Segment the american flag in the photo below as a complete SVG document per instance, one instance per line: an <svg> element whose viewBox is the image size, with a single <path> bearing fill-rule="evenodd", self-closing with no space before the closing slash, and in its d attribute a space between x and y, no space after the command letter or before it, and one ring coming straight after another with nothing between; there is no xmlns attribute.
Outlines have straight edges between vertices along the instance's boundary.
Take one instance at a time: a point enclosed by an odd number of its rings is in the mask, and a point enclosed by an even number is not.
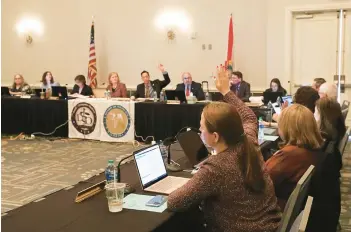
<svg viewBox="0 0 351 232"><path fill-rule="evenodd" d="M90 87L95 88L97 87L97 82L96 78L97 74L96 61L95 44L94 31L94 22L92 22L91 29L90 45L89 54L88 74L88 78L90 85Z"/></svg>

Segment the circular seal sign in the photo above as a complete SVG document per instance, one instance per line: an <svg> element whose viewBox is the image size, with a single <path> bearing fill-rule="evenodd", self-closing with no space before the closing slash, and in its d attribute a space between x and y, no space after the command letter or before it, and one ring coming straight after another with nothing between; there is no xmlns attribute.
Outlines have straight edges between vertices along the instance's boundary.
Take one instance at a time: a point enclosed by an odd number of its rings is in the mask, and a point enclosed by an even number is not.
<svg viewBox="0 0 351 232"><path fill-rule="evenodd" d="M87 103L83 102L76 105L73 109L71 115L71 120L73 125L76 129L76 130L85 135L92 133L95 129L97 118L95 108L91 105Z"/></svg>
<svg viewBox="0 0 351 232"><path fill-rule="evenodd" d="M109 136L115 138L120 138L126 135L126 134L129 130L131 124L131 120L129 112L122 106L118 105L113 105L109 107L108 107L104 114L103 121L104 127Z"/></svg>

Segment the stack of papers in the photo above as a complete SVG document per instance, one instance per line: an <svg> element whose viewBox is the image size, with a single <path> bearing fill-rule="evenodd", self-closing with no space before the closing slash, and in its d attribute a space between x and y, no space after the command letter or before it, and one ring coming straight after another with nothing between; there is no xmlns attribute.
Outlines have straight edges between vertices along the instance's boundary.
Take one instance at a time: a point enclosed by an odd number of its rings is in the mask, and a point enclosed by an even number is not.
<svg viewBox="0 0 351 232"><path fill-rule="evenodd" d="M158 207L145 206L147 205L145 204L155 196L144 195L136 194L130 194L124 198L123 204L123 208L127 209L138 210L154 212L162 213L166 208L167 210L167 202L166 202L162 205Z"/></svg>

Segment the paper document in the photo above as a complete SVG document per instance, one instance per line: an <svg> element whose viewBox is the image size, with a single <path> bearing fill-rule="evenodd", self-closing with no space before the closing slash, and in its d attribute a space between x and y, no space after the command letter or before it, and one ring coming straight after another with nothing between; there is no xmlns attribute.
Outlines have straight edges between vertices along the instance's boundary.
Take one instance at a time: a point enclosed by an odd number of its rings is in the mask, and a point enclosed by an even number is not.
<svg viewBox="0 0 351 232"><path fill-rule="evenodd" d="M264 135L264 140L267 141L275 141L280 137L278 136L274 136Z"/></svg>
<svg viewBox="0 0 351 232"><path fill-rule="evenodd" d="M149 200L153 198L154 196L145 195L135 194L130 194L124 198L123 204L123 208L127 209L138 210L154 212L162 213L167 207L167 202L166 202L162 205L160 207L156 207L146 206L146 204Z"/></svg>

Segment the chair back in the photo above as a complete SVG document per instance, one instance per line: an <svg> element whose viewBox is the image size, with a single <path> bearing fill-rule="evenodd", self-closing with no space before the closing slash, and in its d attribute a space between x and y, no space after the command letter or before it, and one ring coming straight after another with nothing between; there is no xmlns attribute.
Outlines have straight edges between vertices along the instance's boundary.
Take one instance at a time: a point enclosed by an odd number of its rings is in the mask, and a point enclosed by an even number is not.
<svg viewBox="0 0 351 232"><path fill-rule="evenodd" d="M349 109L350 103L350 101L346 100L344 100L341 107L341 110L348 109Z"/></svg>
<svg viewBox="0 0 351 232"><path fill-rule="evenodd" d="M348 112L348 108L342 110L342 115L345 122L347 117Z"/></svg>
<svg viewBox="0 0 351 232"><path fill-rule="evenodd" d="M283 232L290 231L291 228L295 220L298 216L300 213L303 207L303 205L308 195L309 188L314 170L314 166L312 164L300 179L297 184L294 190L290 196L284 210L281 222L277 232Z"/></svg>
<svg viewBox="0 0 351 232"><path fill-rule="evenodd" d="M341 155L343 155L346 146L351 132L351 127L349 127L346 132L342 139L340 141L338 147L339 150Z"/></svg>
<svg viewBox="0 0 351 232"><path fill-rule="evenodd" d="M306 230L307 225L310 213L312 207L313 197L309 196L308 197L304 210L302 211L301 212L296 219L290 230L290 232L305 232Z"/></svg>
<svg viewBox="0 0 351 232"><path fill-rule="evenodd" d="M102 88L94 88L93 91L94 96L97 98L103 98L105 97L105 93L106 89Z"/></svg>

